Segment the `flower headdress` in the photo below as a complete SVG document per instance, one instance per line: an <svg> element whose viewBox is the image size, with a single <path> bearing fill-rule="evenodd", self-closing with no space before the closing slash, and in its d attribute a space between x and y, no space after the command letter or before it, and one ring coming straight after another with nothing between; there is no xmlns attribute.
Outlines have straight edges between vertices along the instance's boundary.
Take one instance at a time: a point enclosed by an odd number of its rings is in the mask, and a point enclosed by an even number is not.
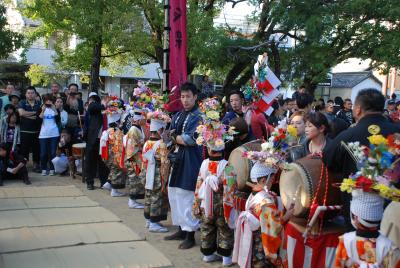
<svg viewBox="0 0 400 268"><path fill-rule="evenodd" d="M148 113L147 116L147 118L151 120L150 123L150 131L157 131L161 129L166 127L169 122L171 122L171 118L166 114L160 110L156 110L156 111Z"/></svg>
<svg viewBox="0 0 400 268"><path fill-rule="evenodd" d="M133 97L131 105L134 109L142 109L148 111L154 111L155 107L154 106L152 95L153 95L152 91L141 81L138 82L138 87L135 88L133 92Z"/></svg>
<svg viewBox="0 0 400 268"><path fill-rule="evenodd" d="M370 146L360 145L360 142L347 143L349 144L341 143L348 151L357 163L359 170L356 174L351 175L350 178L345 178L341 184L340 189L342 191L350 193L358 189L368 193L374 193L384 198L397 201L400 201L400 190L394 187L394 183L398 182L400 173L400 137L398 135L391 135L386 138L381 135L373 135L367 138L370 142Z"/></svg>
<svg viewBox="0 0 400 268"><path fill-rule="evenodd" d="M293 126L289 125L284 127L280 126L275 128L267 142L261 143L261 152L253 151L246 152L242 155L249 159L256 161L264 162L266 165L277 168L282 164L286 163L287 154L287 150L289 147L297 142L297 130Z"/></svg>
<svg viewBox="0 0 400 268"><path fill-rule="evenodd" d="M198 126L196 130L199 135L195 142L199 145L205 145L211 149L215 151L222 151L225 147L225 142L229 140L233 140L233 135L237 132L235 132L233 127L229 127L223 124L219 120L219 112L221 108L220 103L215 98L209 98L204 100L200 106L201 110L205 112L204 120L204 124Z"/></svg>
<svg viewBox="0 0 400 268"><path fill-rule="evenodd" d="M107 108L105 111L105 113L109 115L112 114L122 114L123 112L123 110L124 104L122 100L116 96L111 96L111 100L107 103Z"/></svg>

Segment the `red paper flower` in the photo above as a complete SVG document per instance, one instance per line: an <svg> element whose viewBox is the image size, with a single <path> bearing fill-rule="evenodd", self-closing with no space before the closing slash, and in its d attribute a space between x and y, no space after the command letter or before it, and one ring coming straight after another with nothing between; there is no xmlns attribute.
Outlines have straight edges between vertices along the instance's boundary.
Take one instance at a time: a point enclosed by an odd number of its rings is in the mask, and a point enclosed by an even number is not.
<svg viewBox="0 0 400 268"><path fill-rule="evenodd" d="M362 191L369 192L370 192L373 185L373 181L370 179L364 176L359 176L361 177L357 178L356 185L357 188L360 188L364 190Z"/></svg>

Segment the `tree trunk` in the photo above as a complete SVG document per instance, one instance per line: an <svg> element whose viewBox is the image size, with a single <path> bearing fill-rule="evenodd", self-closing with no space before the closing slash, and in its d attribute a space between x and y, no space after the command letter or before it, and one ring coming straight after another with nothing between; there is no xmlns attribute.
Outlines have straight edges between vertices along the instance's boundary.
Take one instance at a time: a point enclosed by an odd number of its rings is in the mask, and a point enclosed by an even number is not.
<svg viewBox="0 0 400 268"><path fill-rule="evenodd" d="M102 42L100 41L93 45L92 63L91 65L90 78L89 91L98 93L98 91L100 87L99 85L100 77L99 72L100 74L101 54Z"/></svg>
<svg viewBox="0 0 400 268"><path fill-rule="evenodd" d="M315 91L318 85L319 84L314 81L313 81L312 77L306 75L303 80L303 84L305 87L307 92L313 96L314 96Z"/></svg>
<svg viewBox="0 0 400 268"><path fill-rule="evenodd" d="M233 66L227 74L223 84L223 91L226 96L231 90L237 89L237 85L236 84L234 88L234 82L236 79L242 72L244 70L248 67L250 63L250 59L244 61L240 61Z"/></svg>

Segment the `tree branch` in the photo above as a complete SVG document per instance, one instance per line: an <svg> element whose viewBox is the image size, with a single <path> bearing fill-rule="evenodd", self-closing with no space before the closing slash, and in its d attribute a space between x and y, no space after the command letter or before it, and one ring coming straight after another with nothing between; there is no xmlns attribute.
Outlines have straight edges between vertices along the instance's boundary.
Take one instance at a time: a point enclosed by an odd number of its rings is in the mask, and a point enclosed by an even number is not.
<svg viewBox="0 0 400 268"><path fill-rule="evenodd" d="M236 4L243 2L246 2L246 0L227 0L226 3L232 3L232 8L234 8Z"/></svg>
<svg viewBox="0 0 400 268"><path fill-rule="evenodd" d="M101 55L102 59L103 58L113 57L118 55L128 53L132 51L130 50L121 50L123 51L118 51L112 54L105 55Z"/></svg>

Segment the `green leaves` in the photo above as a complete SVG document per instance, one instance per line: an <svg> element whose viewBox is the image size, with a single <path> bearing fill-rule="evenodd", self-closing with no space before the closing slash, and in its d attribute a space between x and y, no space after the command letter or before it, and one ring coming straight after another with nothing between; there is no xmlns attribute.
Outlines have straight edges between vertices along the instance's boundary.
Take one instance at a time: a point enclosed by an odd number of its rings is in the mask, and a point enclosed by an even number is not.
<svg viewBox="0 0 400 268"><path fill-rule="evenodd" d="M10 53L18 49L22 46L23 40L23 36L20 34L11 30L7 22L7 18L5 16L6 9L4 5L0 4L0 59L3 59L8 57Z"/></svg>

